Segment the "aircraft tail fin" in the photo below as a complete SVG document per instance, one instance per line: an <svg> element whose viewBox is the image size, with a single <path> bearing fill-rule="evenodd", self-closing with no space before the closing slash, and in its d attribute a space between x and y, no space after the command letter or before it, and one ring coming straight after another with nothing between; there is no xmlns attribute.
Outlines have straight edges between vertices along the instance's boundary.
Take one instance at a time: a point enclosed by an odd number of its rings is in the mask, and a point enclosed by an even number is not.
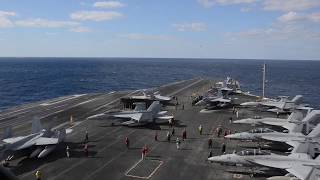
<svg viewBox="0 0 320 180"><path fill-rule="evenodd" d="M320 124L318 124L307 136L311 138L320 137Z"/></svg>
<svg viewBox="0 0 320 180"><path fill-rule="evenodd" d="M304 113L303 115L302 111L296 110L294 111L290 114L290 115L288 119L290 121L301 121L304 117Z"/></svg>
<svg viewBox="0 0 320 180"><path fill-rule="evenodd" d="M41 131L43 129L41 123L40 124L40 119L34 119L32 122L32 133L37 133Z"/></svg>
<svg viewBox="0 0 320 180"><path fill-rule="evenodd" d="M161 106L159 101L154 101L149 107L147 110L149 112L153 112L151 113L155 114L160 111L160 108Z"/></svg>
<svg viewBox="0 0 320 180"><path fill-rule="evenodd" d="M301 95L296 95L291 101L295 103L296 104L298 104L302 102L303 96Z"/></svg>
<svg viewBox="0 0 320 180"><path fill-rule="evenodd" d="M3 139L11 138L13 135L12 131L12 127L10 126L6 127L4 130Z"/></svg>

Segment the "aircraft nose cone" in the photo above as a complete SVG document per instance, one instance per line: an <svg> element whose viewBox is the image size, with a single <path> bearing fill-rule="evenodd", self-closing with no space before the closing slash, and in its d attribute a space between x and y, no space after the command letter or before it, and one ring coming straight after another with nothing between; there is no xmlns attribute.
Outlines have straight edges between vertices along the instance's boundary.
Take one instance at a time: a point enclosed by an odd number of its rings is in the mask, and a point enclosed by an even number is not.
<svg viewBox="0 0 320 180"><path fill-rule="evenodd" d="M220 161L220 157L216 156L214 156L207 159L210 161L215 162L219 162Z"/></svg>
<svg viewBox="0 0 320 180"><path fill-rule="evenodd" d="M241 120L235 120L237 121L233 121L233 123L243 123L243 121Z"/></svg>
<svg viewBox="0 0 320 180"><path fill-rule="evenodd" d="M237 137L233 134L230 134L223 137L227 138L233 138Z"/></svg>

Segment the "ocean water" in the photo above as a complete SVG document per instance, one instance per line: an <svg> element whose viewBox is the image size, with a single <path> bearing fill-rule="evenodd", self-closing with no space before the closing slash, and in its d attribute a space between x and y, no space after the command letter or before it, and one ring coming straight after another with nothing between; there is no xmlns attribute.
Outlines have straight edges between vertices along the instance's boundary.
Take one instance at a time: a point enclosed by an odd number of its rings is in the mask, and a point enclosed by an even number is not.
<svg viewBox="0 0 320 180"><path fill-rule="evenodd" d="M263 61L267 64L267 88L266 93L267 97L273 97L281 95L293 96L297 94L305 95L305 102L316 108L319 108L320 102L319 89L320 91L320 61L297 61L259 60L236 60L214 59L163 59L145 58L141 59L135 58L0 58L0 109L4 109L21 104L62 96L76 94L148 88L165 84L176 81L188 79L196 77L203 77L219 79L223 79L228 75L240 81L242 89L253 93L259 95L261 94L262 70Z"/></svg>

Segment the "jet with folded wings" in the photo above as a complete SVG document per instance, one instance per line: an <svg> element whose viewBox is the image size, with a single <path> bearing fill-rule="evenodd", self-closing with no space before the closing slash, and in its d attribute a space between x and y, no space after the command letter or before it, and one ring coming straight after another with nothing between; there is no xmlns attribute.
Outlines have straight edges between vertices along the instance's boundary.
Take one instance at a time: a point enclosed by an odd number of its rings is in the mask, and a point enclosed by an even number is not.
<svg viewBox="0 0 320 180"><path fill-rule="evenodd" d="M1 150L2 156L0 157L10 160L14 158L15 152L25 149L30 148L35 148L29 156L31 158L37 157L38 158L42 158L46 156L54 150L58 144L64 140L67 134L71 133L73 129L69 129L51 130L43 129L40 123L40 120L37 119L32 121L32 129L31 134L25 136L21 136L13 137L11 127L7 127L4 132L4 136L2 140L3 142Z"/></svg>
<svg viewBox="0 0 320 180"><path fill-rule="evenodd" d="M171 119L173 119L175 117L167 115L167 111L161 111L161 105L159 101L154 101L149 107L147 110L135 111L123 113L113 114L112 116L117 118L126 119L130 119L128 120L123 122L122 125L143 125L148 123L164 121L168 122L170 118Z"/></svg>

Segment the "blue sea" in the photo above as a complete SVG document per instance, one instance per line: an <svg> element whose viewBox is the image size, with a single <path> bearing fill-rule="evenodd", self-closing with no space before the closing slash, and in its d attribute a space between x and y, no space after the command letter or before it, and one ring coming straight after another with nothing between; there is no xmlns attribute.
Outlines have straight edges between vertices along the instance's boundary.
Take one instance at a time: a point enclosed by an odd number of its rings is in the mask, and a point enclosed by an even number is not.
<svg viewBox="0 0 320 180"><path fill-rule="evenodd" d="M184 80L197 77L220 79L230 76L240 81L242 89L250 92L254 94L261 95L262 69L262 63L267 63L267 97L273 97L281 95L293 96L297 94L305 95L305 102L316 108L320 106L320 98L319 94L320 86L320 61L249 60L215 59L166 59L144 58L0 58L0 109L4 109L23 104L67 95L100 92L148 88L165 84L176 81Z"/></svg>

